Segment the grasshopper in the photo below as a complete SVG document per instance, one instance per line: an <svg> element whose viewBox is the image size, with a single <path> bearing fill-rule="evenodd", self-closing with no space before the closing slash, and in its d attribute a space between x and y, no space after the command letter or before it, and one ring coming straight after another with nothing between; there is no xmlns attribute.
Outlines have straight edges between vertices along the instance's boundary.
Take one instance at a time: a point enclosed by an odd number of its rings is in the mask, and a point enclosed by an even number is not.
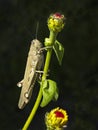
<svg viewBox="0 0 98 130"><path fill-rule="evenodd" d="M26 67L23 80L18 83L17 85L18 87L22 87L20 96L18 106L21 109L23 109L25 106L29 101L32 95L33 88L36 80L38 76L38 72L40 72L40 70L43 64L44 60L44 56L42 52L42 43L36 39L35 39L31 41L31 44L30 49L28 55L26 66Z"/></svg>

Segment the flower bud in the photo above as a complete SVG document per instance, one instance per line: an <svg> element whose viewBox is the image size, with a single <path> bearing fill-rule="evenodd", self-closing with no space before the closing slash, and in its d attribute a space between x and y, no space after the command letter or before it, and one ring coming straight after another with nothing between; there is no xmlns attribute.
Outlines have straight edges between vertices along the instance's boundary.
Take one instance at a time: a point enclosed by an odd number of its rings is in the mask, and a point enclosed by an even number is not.
<svg viewBox="0 0 98 130"><path fill-rule="evenodd" d="M58 107L52 110L48 113L46 113L45 118L45 122L48 130L61 130L65 127L68 120L68 116L66 110L61 109Z"/></svg>
<svg viewBox="0 0 98 130"><path fill-rule="evenodd" d="M64 28L65 22L64 23L65 19L64 15L63 15L59 13L54 13L56 14L51 14L48 19L48 22L47 20L49 30L55 32L59 32Z"/></svg>

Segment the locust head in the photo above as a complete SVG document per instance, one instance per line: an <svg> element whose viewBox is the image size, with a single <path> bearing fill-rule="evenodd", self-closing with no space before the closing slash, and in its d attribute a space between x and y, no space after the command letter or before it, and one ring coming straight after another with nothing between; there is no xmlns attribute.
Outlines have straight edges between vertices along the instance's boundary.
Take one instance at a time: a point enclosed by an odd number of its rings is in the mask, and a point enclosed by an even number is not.
<svg viewBox="0 0 98 130"><path fill-rule="evenodd" d="M42 44L39 40L35 39L32 41L33 46L38 50L41 48L42 48Z"/></svg>

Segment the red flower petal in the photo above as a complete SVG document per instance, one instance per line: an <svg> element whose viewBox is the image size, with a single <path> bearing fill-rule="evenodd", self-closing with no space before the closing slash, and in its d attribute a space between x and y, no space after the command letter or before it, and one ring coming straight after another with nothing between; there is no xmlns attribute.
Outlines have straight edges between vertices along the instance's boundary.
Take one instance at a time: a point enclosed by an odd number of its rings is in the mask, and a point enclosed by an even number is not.
<svg viewBox="0 0 98 130"><path fill-rule="evenodd" d="M59 111L55 111L54 113L56 114L56 117L60 117L64 118L64 117L63 113Z"/></svg>
<svg viewBox="0 0 98 130"><path fill-rule="evenodd" d="M62 15L59 13L55 13L54 16L56 18L62 18Z"/></svg>

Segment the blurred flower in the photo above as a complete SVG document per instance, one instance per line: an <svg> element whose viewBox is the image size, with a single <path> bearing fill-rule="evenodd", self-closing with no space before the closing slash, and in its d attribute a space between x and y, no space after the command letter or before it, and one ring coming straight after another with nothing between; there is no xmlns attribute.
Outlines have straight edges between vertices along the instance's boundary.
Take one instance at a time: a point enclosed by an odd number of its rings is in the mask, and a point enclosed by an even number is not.
<svg viewBox="0 0 98 130"><path fill-rule="evenodd" d="M45 121L47 128L47 130L62 130L65 126L66 128L66 124L68 120L68 116L66 110L61 109L58 107L52 110L48 113L46 113L45 117Z"/></svg>
<svg viewBox="0 0 98 130"><path fill-rule="evenodd" d="M64 28L65 22L64 24L65 19L64 15L63 15L59 13L54 13L56 14L51 14L48 19L48 27L50 31L52 30L54 32L59 32Z"/></svg>

